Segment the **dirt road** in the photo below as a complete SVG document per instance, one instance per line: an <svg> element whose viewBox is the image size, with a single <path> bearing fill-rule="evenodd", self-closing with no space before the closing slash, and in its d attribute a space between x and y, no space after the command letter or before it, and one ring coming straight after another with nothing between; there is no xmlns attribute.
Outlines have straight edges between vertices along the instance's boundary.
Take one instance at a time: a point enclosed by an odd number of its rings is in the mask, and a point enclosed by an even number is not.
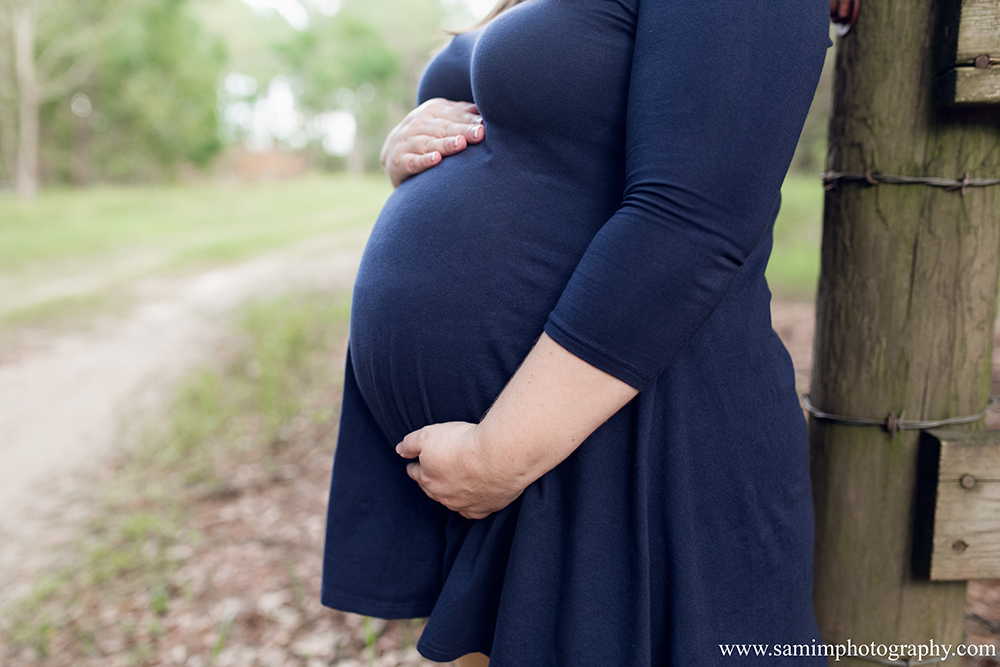
<svg viewBox="0 0 1000 667"><path fill-rule="evenodd" d="M5 575L25 566L45 566L45 545L63 540L59 525L71 531L86 509L67 503L77 485L108 458L131 411L157 404L176 377L212 352L227 324L227 312L249 299L295 289L349 289L365 239L364 232L311 240L238 265L219 268L182 278L149 278L131 286L136 305L128 312L92 324L84 331L44 336L23 336L6 349L0 362L0 562L0 602L19 591L4 585Z"/></svg>

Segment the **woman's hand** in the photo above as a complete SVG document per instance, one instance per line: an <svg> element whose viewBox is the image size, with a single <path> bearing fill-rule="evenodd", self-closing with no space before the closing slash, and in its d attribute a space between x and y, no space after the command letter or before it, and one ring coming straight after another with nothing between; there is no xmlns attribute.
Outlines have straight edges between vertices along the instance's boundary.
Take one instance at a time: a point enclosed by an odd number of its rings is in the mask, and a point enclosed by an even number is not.
<svg viewBox="0 0 1000 667"><path fill-rule="evenodd" d="M408 434L397 447L397 453L408 459L419 457L419 461L408 465L408 472L429 497L468 518L479 519L510 504L533 482L564 460L596 429L638 394L636 389L573 355L543 333L517 371L478 425L462 422L433 424Z"/></svg>
<svg viewBox="0 0 1000 667"><path fill-rule="evenodd" d="M380 161L395 188L406 179L439 163L444 157L464 150L468 144L477 143L484 138L484 128L476 106L472 103L451 101L440 98L433 98L425 102L409 113L387 136L381 152Z"/></svg>
<svg viewBox="0 0 1000 667"><path fill-rule="evenodd" d="M418 461L408 464L407 471L429 497L470 519L481 519L513 502L524 490L515 476L504 473L488 461L480 441L477 437L478 425L464 422L448 422L428 426L408 434L396 448L397 453L408 459L420 457Z"/></svg>

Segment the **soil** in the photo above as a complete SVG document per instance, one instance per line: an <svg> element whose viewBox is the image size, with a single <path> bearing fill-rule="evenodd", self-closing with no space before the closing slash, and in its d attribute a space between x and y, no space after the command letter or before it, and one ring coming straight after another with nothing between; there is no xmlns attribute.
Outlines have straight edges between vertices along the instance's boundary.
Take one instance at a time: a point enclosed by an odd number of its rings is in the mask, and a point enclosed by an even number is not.
<svg viewBox="0 0 1000 667"><path fill-rule="evenodd" d="M199 361L209 357L226 330L232 309L250 299L295 289L348 290L356 270L365 236L316 239L250 261L182 277L150 278L130 286L135 306L123 317L105 317L76 330L57 332L26 329L4 333L0 349L0 449L0 603L22 593L23 569L43 569L55 551L50 547L69 537L86 512L86 505L67 501L80 487L87 474L100 469L118 444L125 440L132 415L155 410L176 378Z"/></svg>

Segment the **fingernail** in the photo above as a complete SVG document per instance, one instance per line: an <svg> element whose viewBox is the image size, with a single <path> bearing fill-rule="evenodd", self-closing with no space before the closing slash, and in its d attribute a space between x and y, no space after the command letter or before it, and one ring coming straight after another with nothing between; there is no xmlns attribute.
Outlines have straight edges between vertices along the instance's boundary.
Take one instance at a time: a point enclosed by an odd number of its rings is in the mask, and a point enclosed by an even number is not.
<svg viewBox="0 0 1000 667"><path fill-rule="evenodd" d="M452 147L457 148L459 147L459 137L455 137L451 140L450 144L451 142Z"/></svg>
<svg viewBox="0 0 1000 667"><path fill-rule="evenodd" d="M400 442L395 448L395 450L397 454L401 454L401 452L402 446Z"/></svg>
<svg viewBox="0 0 1000 667"><path fill-rule="evenodd" d="M477 126L472 130L472 134L473 138L474 139L478 140L481 135L482 131L483 131L481 126Z"/></svg>
<svg viewBox="0 0 1000 667"><path fill-rule="evenodd" d="M439 156L438 152L433 152L427 156L427 162L431 164L434 164L437 160Z"/></svg>

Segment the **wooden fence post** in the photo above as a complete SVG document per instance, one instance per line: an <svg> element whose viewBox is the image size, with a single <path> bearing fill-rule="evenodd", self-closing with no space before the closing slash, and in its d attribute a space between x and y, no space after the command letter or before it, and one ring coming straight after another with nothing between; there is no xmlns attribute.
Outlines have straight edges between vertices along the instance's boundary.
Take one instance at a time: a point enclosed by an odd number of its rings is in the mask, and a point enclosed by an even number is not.
<svg viewBox="0 0 1000 667"><path fill-rule="evenodd" d="M908 419L937 419L977 413L985 407L989 391L1000 250L1000 186L948 190L927 185L835 180L826 195L811 401L818 408L829 413L885 419L891 411ZM810 419L813 492L816 512L815 610L826 643L962 643L966 583L928 581L915 573L913 545L917 514L918 431L889 432L879 427L846 425ZM955 32L943 30L960 8L959 0L862 0L857 24L838 44L828 163L830 171L959 179L1000 177L1000 107L939 108L934 92L945 66L940 60ZM846 659L837 665L869 664Z"/></svg>

